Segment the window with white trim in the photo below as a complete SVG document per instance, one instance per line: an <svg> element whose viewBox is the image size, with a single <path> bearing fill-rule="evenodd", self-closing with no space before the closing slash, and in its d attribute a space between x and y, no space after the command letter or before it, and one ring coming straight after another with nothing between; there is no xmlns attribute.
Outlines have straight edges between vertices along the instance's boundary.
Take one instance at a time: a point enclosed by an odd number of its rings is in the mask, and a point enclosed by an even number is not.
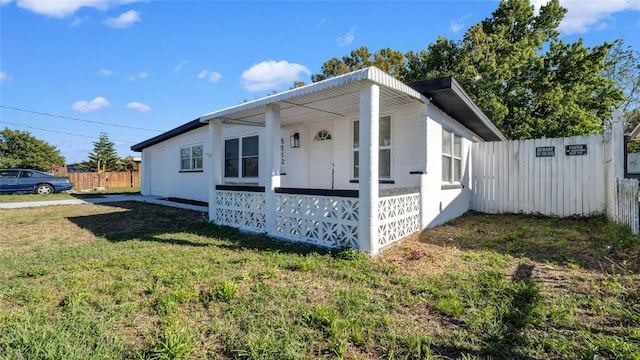
<svg viewBox="0 0 640 360"><path fill-rule="evenodd" d="M259 152L259 146L258 135L248 137L225 139L225 159L224 178L258 178Z"/></svg>
<svg viewBox="0 0 640 360"><path fill-rule="evenodd" d="M182 171L203 170L203 145L193 145L195 146L182 147L180 152L181 156L180 169Z"/></svg>
<svg viewBox="0 0 640 360"><path fill-rule="evenodd" d="M382 179L391 179L392 149L391 116L384 116L379 118L379 177ZM352 144L353 162L353 166L352 170L354 179L358 179L360 170L359 165L359 120L355 120L353 123L353 140Z"/></svg>
<svg viewBox="0 0 640 360"><path fill-rule="evenodd" d="M443 129L442 134L442 181L452 183L460 182L462 169L462 137L450 131Z"/></svg>

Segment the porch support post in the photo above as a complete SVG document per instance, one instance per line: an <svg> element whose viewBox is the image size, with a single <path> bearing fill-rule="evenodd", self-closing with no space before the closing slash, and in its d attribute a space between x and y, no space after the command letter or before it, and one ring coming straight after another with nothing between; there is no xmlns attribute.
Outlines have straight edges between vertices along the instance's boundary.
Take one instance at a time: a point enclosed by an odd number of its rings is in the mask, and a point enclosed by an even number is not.
<svg viewBox="0 0 640 360"><path fill-rule="evenodd" d="M265 191L265 229L268 234L276 235L276 197L275 188L280 187L280 154L279 150L280 144L280 128L281 124L280 113L280 108L278 104L267 104L265 118L266 125L265 134L265 161L267 173Z"/></svg>
<svg viewBox="0 0 640 360"><path fill-rule="evenodd" d="M365 81L361 83L360 93L359 116L359 215L359 245L362 250L372 255L377 254L379 250L378 239L378 226L379 164L379 85L369 81Z"/></svg>
<svg viewBox="0 0 640 360"><path fill-rule="evenodd" d="M207 156L210 158L210 166L209 171L212 173L209 177L209 195L208 199L209 209L209 221L210 221L215 223L217 210L216 197L216 186L222 184L222 176L223 160L222 149L223 145L222 141L221 130L222 125L214 120L210 120L208 126L211 151Z"/></svg>

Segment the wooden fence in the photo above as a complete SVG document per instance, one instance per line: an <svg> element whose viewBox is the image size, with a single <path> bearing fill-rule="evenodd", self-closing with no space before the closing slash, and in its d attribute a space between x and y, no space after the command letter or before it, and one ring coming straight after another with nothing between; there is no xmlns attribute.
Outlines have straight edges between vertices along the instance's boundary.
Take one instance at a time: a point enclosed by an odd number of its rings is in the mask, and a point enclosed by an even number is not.
<svg viewBox="0 0 640 360"><path fill-rule="evenodd" d="M136 171L131 172L112 172L100 173L94 172L68 173L67 175L73 184L74 189L78 189L82 190L100 188L115 188L138 187L140 186L140 172Z"/></svg>
<svg viewBox="0 0 640 360"><path fill-rule="evenodd" d="M472 182L472 210L488 213L538 213L550 216L558 216L587 215L605 212L606 186L614 187L615 184L606 185L605 147L602 135L592 135L563 138L497 142L473 143Z"/></svg>

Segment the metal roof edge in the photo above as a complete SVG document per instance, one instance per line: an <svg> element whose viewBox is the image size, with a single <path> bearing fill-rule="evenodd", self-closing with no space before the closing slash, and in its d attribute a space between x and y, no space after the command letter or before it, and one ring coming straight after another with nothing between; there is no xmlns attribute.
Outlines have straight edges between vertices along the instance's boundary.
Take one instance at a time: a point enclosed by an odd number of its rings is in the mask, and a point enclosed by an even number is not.
<svg viewBox="0 0 640 360"><path fill-rule="evenodd" d="M297 88L291 89L281 93L271 95L241 104L236 105L202 115L199 121L204 122L229 115L234 113L259 107L300 96L309 94L321 90L366 80L371 81L379 85L397 90L415 98L425 103L430 102L425 96L375 66L365 68Z"/></svg>

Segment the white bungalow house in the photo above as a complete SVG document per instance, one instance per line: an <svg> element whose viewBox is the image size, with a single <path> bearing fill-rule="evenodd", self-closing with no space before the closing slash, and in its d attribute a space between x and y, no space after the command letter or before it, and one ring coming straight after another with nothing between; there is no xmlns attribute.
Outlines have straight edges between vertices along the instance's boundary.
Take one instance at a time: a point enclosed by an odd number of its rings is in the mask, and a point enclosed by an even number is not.
<svg viewBox="0 0 640 360"><path fill-rule="evenodd" d="M504 136L470 99L458 83L450 77L406 85L374 66L351 73L208 113L177 128L133 146L132 150L142 152L142 194L192 199L209 202L209 221L275 237L333 247L357 247L371 254L413 232L443 223L464 213L470 208L471 142L506 140Z"/></svg>

